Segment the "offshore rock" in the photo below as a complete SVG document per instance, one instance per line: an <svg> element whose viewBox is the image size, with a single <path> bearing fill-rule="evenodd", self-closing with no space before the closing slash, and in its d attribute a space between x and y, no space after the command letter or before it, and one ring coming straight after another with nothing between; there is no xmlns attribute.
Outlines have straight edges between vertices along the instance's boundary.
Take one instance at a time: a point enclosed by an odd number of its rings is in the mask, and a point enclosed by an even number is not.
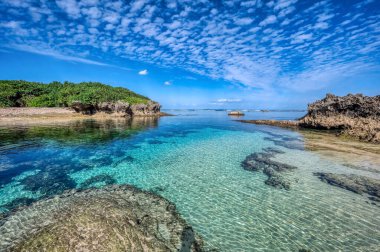
<svg viewBox="0 0 380 252"><path fill-rule="evenodd" d="M130 186L110 186L102 189L90 189L82 191L71 190L52 198L38 201L27 207L21 208L0 220L0 251L144 251L202 251L203 247L202 241L195 233L191 226L187 225L177 212L174 205L165 199L150 192L145 192Z"/></svg>
<svg viewBox="0 0 380 252"><path fill-rule="evenodd" d="M351 191L358 194L362 194L365 193L375 197L371 197L368 199L375 200L380 200L380 180L375 179L363 176L351 174L341 174L325 173L320 172L314 173L320 180L329 184L335 186Z"/></svg>
<svg viewBox="0 0 380 252"><path fill-rule="evenodd" d="M160 115L160 108L161 108L160 104L150 101L146 104L130 104L126 102L121 101L111 102L103 102L95 104L96 105L90 104L86 104L79 101L75 101L71 104L71 108L75 110L78 114L79 113L90 115L95 114L100 112L117 116L127 117L132 116L156 116Z"/></svg>

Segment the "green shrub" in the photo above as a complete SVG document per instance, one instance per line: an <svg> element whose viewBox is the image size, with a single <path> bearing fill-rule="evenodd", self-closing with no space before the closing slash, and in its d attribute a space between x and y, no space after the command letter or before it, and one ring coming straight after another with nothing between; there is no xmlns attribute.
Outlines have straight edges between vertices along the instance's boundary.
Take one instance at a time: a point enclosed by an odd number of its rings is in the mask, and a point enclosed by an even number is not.
<svg viewBox="0 0 380 252"><path fill-rule="evenodd" d="M54 82L47 84L34 82L6 80L0 80L0 107L68 107L75 101L79 101L86 104L91 104L93 105L100 102L112 102L121 100L132 104L143 103L147 103L150 99L141 95L135 93L125 88L117 87L113 87L97 82L84 82L76 84L69 82L59 83L61 82Z"/></svg>

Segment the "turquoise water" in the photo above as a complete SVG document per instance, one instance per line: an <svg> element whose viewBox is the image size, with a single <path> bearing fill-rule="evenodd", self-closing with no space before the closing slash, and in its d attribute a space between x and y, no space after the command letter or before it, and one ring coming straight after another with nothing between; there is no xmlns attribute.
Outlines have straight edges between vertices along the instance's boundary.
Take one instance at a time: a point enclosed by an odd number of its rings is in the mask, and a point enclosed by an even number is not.
<svg viewBox="0 0 380 252"><path fill-rule="evenodd" d="M224 111L171 111L179 115L174 117L109 121L78 121L57 125L4 127L0 128L0 211L5 213L20 205L28 204L40 198L61 193L64 189L85 188L113 183L134 185L157 193L175 203L180 213L204 239L207 247L225 251L297 251L302 248L314 251L380 251L380 206L371 204L366 197L323 183L312 173L319 171L339 173L352 173L376 176L366 171L354 170L303 148L304 139L300 133L270 127L239 123L226 116ZM264 151L268 146L283 151L272 159L298 168L283 174L291 183L291 190L278 189L263 183L267 178L263 173L243 170L240 163L250 154ZM266 113L252 112L243 119L252 118L291 119L300 117L303 113Z"/></svg>

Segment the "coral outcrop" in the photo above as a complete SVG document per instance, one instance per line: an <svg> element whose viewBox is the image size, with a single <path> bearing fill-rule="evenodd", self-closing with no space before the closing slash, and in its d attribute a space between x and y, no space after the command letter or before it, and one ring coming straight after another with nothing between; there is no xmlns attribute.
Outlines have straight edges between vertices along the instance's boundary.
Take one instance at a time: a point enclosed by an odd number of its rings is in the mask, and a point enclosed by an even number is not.
<svg viewBox="0 0 380 252"><path fill-rule="evenodd" d="M14 212L0 220L0 251L144 251L202 251L202 240L177 212L173 204L161 197L149 192L145 192L130 186L110 186L102 189L90 189L82 191L68 191L61 195L36 202L29 206Z"/></svg>

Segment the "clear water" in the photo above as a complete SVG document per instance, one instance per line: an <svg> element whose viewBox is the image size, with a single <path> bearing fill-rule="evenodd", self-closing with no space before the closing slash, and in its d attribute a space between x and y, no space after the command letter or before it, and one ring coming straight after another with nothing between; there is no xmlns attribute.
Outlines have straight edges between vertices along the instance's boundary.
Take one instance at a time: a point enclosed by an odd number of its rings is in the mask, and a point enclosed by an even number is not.
<svg viewBox="0 0 380 252"><path fill-rule="evenodd" d="M302 248L314 251L380 251L380 209L378 205L374 205L365 197L321 182L312 172L320 171L363 174L369 176L380 176L369 172L350 168L332 159L326 159L316 153L303 149L303 135L293 131L237 122L223 111L184 111L168 111L179 115L174 117L108 121L80 121L40 126L1 126L0 131L0 211L5 212L39 198L59 193L66 189L94 186L102 186L108 183L131 184L144 189L153 191L175 203L180 213L204 239L207 247L225 251L297 251ZM245 171L240 164L248 154L261 151L269 146L284 151L273 159L299 168L284 175L291 181L292 188L288 191L274 188L265 184L266 176L260 172ZM301 117L303 112L248 112L244 119L291 119Z"/></svg>

